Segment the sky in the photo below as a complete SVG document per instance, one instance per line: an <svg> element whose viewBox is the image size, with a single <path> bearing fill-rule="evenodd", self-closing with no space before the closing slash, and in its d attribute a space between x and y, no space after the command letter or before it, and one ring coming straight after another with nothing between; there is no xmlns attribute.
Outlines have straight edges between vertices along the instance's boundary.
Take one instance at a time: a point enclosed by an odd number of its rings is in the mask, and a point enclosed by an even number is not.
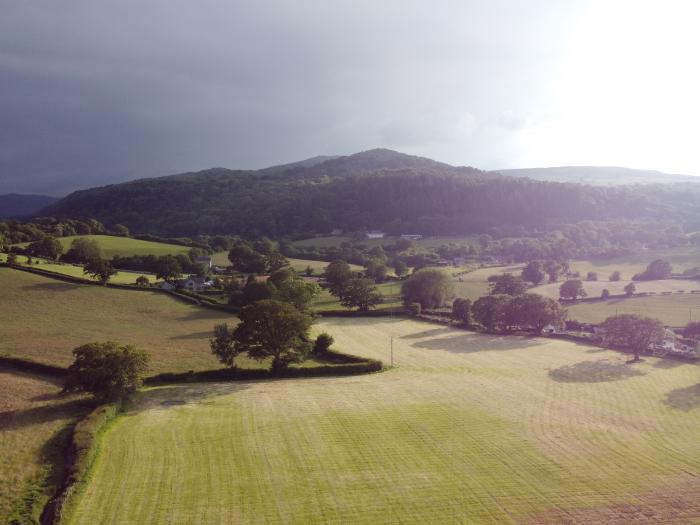
<svg viewBox="0 0 700 525"><path fill-rule="evenodd" d="M0 193L36 193L60 196L77 189L218 166L236 169L259 168L320 155L349 154L381 146L454 164L489 169L570 165L612 165L700 175L696 130L700 121L700 1L448 0L257 0L253 3L234 0L99 0L0 0Z"/></svg>

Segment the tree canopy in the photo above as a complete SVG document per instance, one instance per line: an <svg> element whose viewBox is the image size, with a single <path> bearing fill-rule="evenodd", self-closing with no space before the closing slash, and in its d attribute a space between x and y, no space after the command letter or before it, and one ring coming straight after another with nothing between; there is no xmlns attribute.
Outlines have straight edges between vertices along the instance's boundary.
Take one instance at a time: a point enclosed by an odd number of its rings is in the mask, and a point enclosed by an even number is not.
<svg viewBox="0 0 700 525"><path fill-rule="evenodd" d="M68 369L68 374L65 381L64 390L68 392L74 391L90 393L101 401L115 400L122 398L135 391L140 387L143 375L148 368L149 357L147 353L129 345L121 345L116 342L97 342L79 346L73 350L74 362Z"/></svg>
<svg viewBox="0 0 700 525"><path fill-rule="evenodd" d="M404 304L414 303L419 303L423 309L440 307L453 295L453 285L447 274L441 270L433 268L426 268L416 272L403 282L401 292Z"/></svg>

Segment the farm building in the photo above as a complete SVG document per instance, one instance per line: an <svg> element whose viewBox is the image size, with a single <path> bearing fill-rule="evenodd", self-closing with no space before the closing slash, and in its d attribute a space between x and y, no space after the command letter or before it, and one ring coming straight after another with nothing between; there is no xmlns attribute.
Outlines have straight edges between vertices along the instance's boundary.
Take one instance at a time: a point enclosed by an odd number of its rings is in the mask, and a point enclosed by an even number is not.
<svg viewBox="0 0 700 525"><path fill-rule="evenodd" d="M185 289L192 291L201 291L210 286L211 286L211 282L202 277L191 276L184 279L179 279L173 284L166 281L161 286L161 288L166 290Z"/></svg>
<svg viewBox="0 0 700 525"><path fill-rule="evenodd" d="M380 231L372 230L374 231L369 231L365 233L365 237L369 239L378 239L383 238L385 237L385 233Z"/></svg>
<svg viewBox="0 0 700 525"><path fill-rule="evenodd" d="M412 240L419 240L423 238L423 235L419 234L402 234L399 236L403 239Z"/></svg>

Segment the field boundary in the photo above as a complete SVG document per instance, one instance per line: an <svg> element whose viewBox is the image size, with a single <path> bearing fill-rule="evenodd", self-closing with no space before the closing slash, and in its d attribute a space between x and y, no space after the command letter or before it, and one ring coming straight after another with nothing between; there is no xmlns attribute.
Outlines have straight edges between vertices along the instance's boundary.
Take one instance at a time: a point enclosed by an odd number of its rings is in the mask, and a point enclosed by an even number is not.
<svg viewBox="0 0 700 525"><path fill-rule="evenodd" d="M92 410L88 415L74 426L69 446L66 452L66 470L65 477L55 496L49 500L41 515L41 525L59 525L69 518L77 498L88 480L89 474L99 452L99 438L110 423L116 419L123 409L123 404L118 402L101 405Z"/></svg>

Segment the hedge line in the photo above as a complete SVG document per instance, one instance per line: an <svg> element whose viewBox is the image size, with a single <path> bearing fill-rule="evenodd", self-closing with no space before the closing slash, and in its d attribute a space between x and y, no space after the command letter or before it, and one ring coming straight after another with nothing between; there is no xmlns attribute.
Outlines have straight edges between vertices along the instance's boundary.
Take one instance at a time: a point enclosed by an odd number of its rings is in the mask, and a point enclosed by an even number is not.
<svg viewBox="0 0 700 525"><path fill-rule="evenodd" d="M405 311L402 309L397 309L395 310L372 310L363 312L355 310L339 310L315 311L314 313L322 317L379 317L398 316L405 315Z"/></svg>
<svg viewBox="0 0 700 525"><path fill-rule="evenodd" d="M338 376L357 375L381 371L383 367L382 361L370 359L365 360L351 356L346 357L359 360L355 362L349 362L340 364L306 368L291 368L274 372L268 369L240 369L234 368L210 370L197 372L173 373L162 373L145 379L144 383L149 385L168 383L207 382L239 380L251 380Z"/></svg>
<svg viewBox="0 0 700 525"><path fill-rule="evenodd" d="M84 419L75 426L67 455L67 462L66 475L58 495L49 502L42 516L42 523L56 525L67 522L78 494L86 483L88 473L96 458L99 450L99 436L110 422L121 412L123 406L119 403L112 403L98 406Z"/></svg>

